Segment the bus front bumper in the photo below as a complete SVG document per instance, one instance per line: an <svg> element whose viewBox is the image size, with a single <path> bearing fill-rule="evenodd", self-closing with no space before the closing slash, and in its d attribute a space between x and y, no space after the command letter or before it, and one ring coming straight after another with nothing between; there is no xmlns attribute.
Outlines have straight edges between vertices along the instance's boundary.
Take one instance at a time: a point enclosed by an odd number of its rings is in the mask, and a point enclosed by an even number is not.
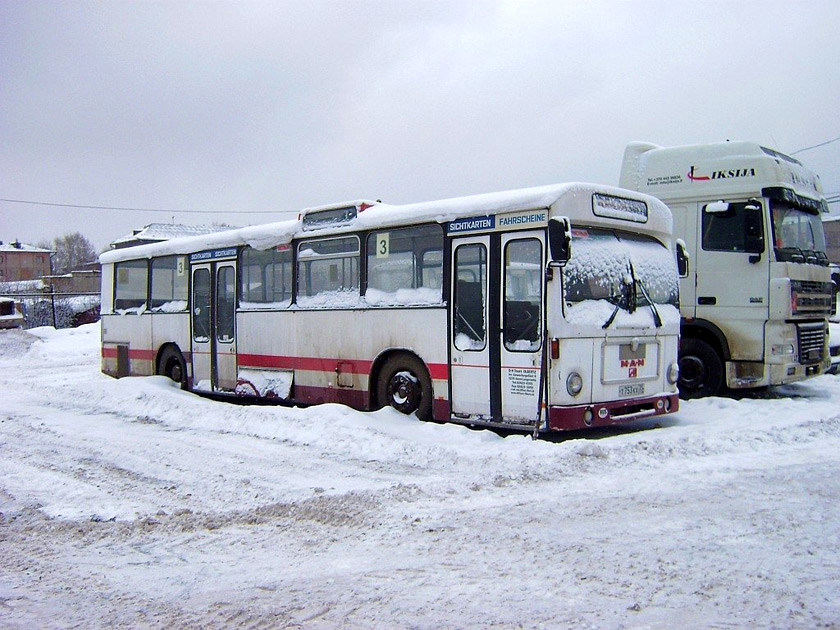
<svg viewBox="0 0 840 630"><path fill-rule="evenodd" d="M574 406L550 406L548 417L550 431L564 431L588 429L594 427L614 425L650 417L664 415L678 411L679 407L679 398L677 393L670 394L665 393L656 396Z"/></svg>

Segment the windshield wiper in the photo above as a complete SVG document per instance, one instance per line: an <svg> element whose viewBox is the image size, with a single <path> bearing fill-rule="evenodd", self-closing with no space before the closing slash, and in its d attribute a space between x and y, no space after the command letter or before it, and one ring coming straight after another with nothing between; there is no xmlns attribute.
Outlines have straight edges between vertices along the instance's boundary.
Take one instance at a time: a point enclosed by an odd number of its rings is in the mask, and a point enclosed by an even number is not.
<svg viewBox="0 0 840 630"><path fill-rule="evenodd" d="M635 287L638 287L641 291L642 295L647 302L651 310L656 328L662 327L662 321L654 302L650 297L642 280L636 277L633 265L631 260L630 265L630 269L634 285L634 289L633 302L635 307L636 301Z"/></svg>
<svg viewBox="0 0 840 630"><path fill-rule="evenodd" d="M609 301L615 300L614 309L606 322L602 325L602 329L607 329L612 324L623 304L630 313L634 312L636 299L634 282L632 274L632 264L630 268L631 281L628 283L622 279L620 292L617 298L613 295Z"/></svg>
<svg viewBox="0 0 840 630"><path fill-rule="evenodd" d="M613 311L607 321L602 325L602 329L607 329L611 325L618 313L620 309L620 304L616 303Z"/></svg>
<svg viewBox="0 0 840 630"><path fill-rule="evenodd" d="M654 302L650 297L642 280L636 277L632 262L630 262L629 267L632 283L628 285L621 285L629 288L629 296L622 291L622 298L627 298L627 309L630 313L634 312L637 306L638 299L637 289L640 290L643 297L647 302L651 311L656 328L661 328L663 324L659 313ZM621 307L621 299L615 305L614 309L607 321L602 325L602 329L607 329L614 321Z"/></svg>

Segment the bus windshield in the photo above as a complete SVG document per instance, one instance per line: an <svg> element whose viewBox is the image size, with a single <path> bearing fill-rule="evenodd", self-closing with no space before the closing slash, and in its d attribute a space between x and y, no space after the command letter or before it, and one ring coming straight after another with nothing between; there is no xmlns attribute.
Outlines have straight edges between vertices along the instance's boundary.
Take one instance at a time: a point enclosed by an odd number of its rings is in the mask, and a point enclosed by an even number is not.
<svg viewBox="0 0 840 630"><path fill-rule="evenodd" d="M679 307L678 277L675 271L673 254L663 245L652 238L602 229L574 229L572 233L573 239L572 256L563 271L567 319L571 310L584 311L575 307L586 302L600 302L600 308L586 309L588 313L600 312L608 315L599 323L605 328L610 326L620 311L634 313L640 306L649 309L657 326L662 325L657 307L664 305ZM576 321L580 318L570 318Z"/></svg>
<svg viewBox="0 0 840 630"><path fill-rule="evenodd" d="M773 222L774 242L778 261L806 262L810 258L825 258L826 242L820 215L807 212L783 202L771 200Z"/></svg>

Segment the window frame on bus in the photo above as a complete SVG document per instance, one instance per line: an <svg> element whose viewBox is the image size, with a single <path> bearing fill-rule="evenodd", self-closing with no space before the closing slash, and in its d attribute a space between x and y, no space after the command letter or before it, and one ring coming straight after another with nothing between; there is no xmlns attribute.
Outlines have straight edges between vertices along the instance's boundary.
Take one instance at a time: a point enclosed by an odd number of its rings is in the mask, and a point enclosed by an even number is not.
<svg viewBox="0 0 840 630"><path fill-rule="evenodd" d="M504 304L502 329L505 349L510 352L534 352L541 349L543 332L542 327L544 293L543 278L543 241L535 236L510 238L505 244L502 254L504 265L502 296ZM535 281L537 291L536 300L520 299L512 299L516 297L528 297L514 294L522 291L513 287L515 269L513 262L535 265L531 271L535 273L534 277L526 281ZM512 261L511 256L514 247L536 247L536 259L532 261ZM519 342L530 342L529 346ZM528 338L532 333L535 338Z"/></svg>
<svg viewBox="0 0 840 630"><path fill-rule="evenodd" d="M294 284L294 302L297 307L304 309L359 308L361 301L361 279L362 275L361 248L362 239L359 233L346 233L344 234L308 238L297 241L295 249ZM327 283L338 285L319 288L313 292L312 264L332 261L341 261L341 269L334 265L327 267ZM339 248L334 251L318 252L316 246L324 246L328 249L331 244L338 244ZM355 247L340 248L342 241ZM335 280L330 276L335 272ZM306 266L306 272L301 271Z"/></svg>
<svg viewBox="0 0 840 630"><path fill-rule="evenodd" d="M189 267L186 256L178 255L151 257L149 264L149 293L147 310L153 313L179 313L187 311L189 306ZM161 286L155 282L160 277L155 272L156 268L172 272L171 290L165 299L156 294L156 287ZM179 282L177 278L184 278ZM165 266L172 263L175 263L171 266Z"/></svg>
<svg viewBox="0 0 840 630"><path fill-rule="evenodd" d="M148 259L130 259L114 263L113 297L114 312L140 312L148 309L150 272ZM143 290L142 297L129 295L125 297L120 297L120 288L129 284L141 284L128 279L130 269L143 270L142 283ZM121 274L127 278L126 282L121 282ZM125 269L125 274L120 273Z"/></svg>
<svg viewBox="0 0 840 630"><path fill-rule="evenodd" d="M486 243L471 242L458 245L455 249L452 272L454 285L452 312L453 340L455 348L460 351L473 352L483 351L488 345L487 296L489 276L489 253ZM472 252L476 252L478 257L470 258ZM465 311L461 306L467 306ZM461 256L467 256L466 260Z"/></svg>
<svg viewBox="0 0 840 630"><path fill-rule="evenodd" d="M366 233L363 272L363 289L366 305L375 308L387 307L436 306L444 305L444 253L446 242L443 226L437 223L427 223L418 225L387 227ZM391 262L409 269L386 269ZM435 262L426 262L429 255L438 254L439 259ZM433 276L426 277L430 269ZM400 259L381 261L395 257ZM387 280L398 280L397 284ZM391 243L397 244L396 249Z"/></svg>
<svg viewBox="0 0 840 630"><path fill-rule="evenodd" d="M247 245L241 249L237 266L239 279L239 308L243 310L274 310L287 308L292 304L295 269L294 248L290 243L263 250L259 250ZM251 273L254 268L258 268L259 278L259 289L255 288L252 283L253 277ZM278 300L277 279L278 266L280 270L281 288Z"/></svg>

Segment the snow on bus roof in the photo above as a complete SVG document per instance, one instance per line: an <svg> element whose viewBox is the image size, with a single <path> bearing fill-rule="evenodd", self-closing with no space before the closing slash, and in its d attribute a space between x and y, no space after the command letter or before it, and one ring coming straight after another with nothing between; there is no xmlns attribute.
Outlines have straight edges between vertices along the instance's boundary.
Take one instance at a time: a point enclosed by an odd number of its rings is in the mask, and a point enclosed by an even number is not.
<svg viewBox="0 0 840 630"><path fill-rule="evenodd" d="M522 211L540 208L549 208L568 195L586 195L587 199L594 193L645 201L650 211L646 225L634 224L633 227L667 236L671 234L671 215L666 206L652 196L611 186L582 183L567 183L401 205L377 203L362 210L351 223L308 230L305 235L312 236L324 231L335 232L414 224L433 221L443 223L466 217ZM178 238L167 241L105 252L99 258L103 264L138 258L169 255L178 255L245 244L261 250L288 243L303 232L301 219L235 229L206 235ZM305 210L307 214L323 208L335 208L357 204L351 201L344 204L331 204Z"/></svg>
<svg viewBox="0 0 840 630"><path fill-rule="evenodd" d="M100 257L100 263L104 264L133 259L172 255L183 255L195 252L246 244L258 249L268 249L283 243L288 243L299 230L301 222L296 219L273 223L234 229L205 235L176 238L161 242L113 250L103 253Z"/></svg>

